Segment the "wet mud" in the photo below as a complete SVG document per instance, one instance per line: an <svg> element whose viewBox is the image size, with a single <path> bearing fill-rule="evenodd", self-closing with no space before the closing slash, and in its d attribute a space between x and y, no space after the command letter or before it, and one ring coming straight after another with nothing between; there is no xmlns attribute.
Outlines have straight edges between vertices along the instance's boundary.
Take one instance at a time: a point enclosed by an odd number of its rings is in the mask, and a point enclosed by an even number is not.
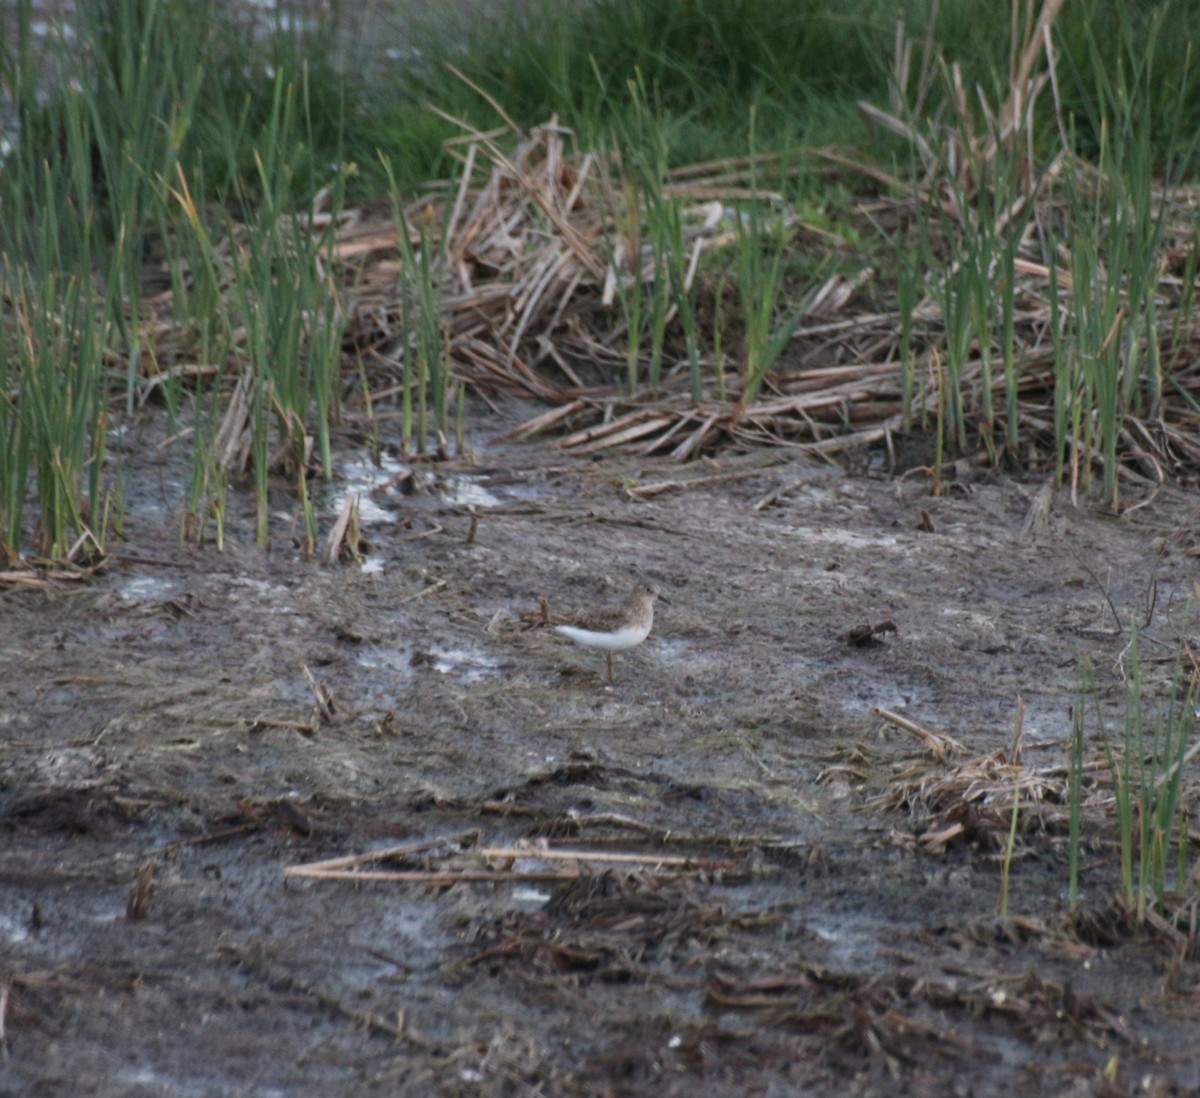
<svg viewBox="0 0 1200 1098"><path fill-rule="evenodd" d="M1067 918L1065 830L1022 831L1004 920L998 915L1002 843L981 827L930 848L920 815L878 802L906 773L937 768L921 740L877 714L883 708L985 756L1010 742L1020 696L1026 757L1048 768L1064 764L1082 657L1093 660L1102 698L1117 699L1131 619L1156 657L1177 653L1189 634L1196 565L1187 536L1196 497L1175 489L1120 519L1048 490L1043 481L977 476L933 499L924 480L860 476L785 454L728 455L687 468L628 457L582 462L543 446L479 445L472 460L377 469L348 452L324 504L330 525L346 491L362 492L366 564L327 565L300 555L295 503L282 488L273 503L271 551L255 550L249 500L232 491L227 550L180 544L174 466L131 470L130 517L106 570L85 585L0 592L0 1093L29 1095L604 1094L1014 1095L1195 1093L1200 1084L1197 962L1120 918L1116 848L1097 835L1084 864L1082 916ZM606 685L604 654L576 647L539 622L541 597L553 614L620 600L639 578L659 584L668 598L643 646L614 656L615 684Z"/></svg>

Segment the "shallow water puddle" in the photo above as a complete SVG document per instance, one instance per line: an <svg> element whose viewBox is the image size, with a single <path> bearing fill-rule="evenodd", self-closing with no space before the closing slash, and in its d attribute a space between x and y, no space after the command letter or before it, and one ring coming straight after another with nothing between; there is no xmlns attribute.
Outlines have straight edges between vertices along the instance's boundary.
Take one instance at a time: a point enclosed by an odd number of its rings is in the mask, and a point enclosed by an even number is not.
<svg viewBox="0 0 1200 1098"><path fill-rule="evenodd" d="M338 464L338 474L343 483L328 488L323 495L324 510L331 521L343 512L350 502L357 506L359 524L366 529L395 523L415 496L433 496L446 505L474 510L500 507L509 499L534 499L541 493L538 488L511 477L495 477L484 472L438 472L416 467L384 453L377 462L366 457L350 459ZM383 551L367 553L359 565L362 574L375 575L383 573L389 558ZM505 482L502 490L495 481Z"/></svg>
<svg viewBox="0 0 1200 1098"><path fill-rule="evenodd" d="M113 585L115 593L125 599L132 601L164 601L182 593L183 585L179 580L154 573L139 573L122 577Z"/></svg>
<svg viewBox="0 0 1200 1098"><path fill-rule="evenodd" d="M360 653L355 661L358 666L368 671L382 671L409 679L424 666L439 673L456 675L465 683L477 682L501 674L500 662L479 649L460 646L447 647L433 646L427 649L414 647L394 648L374 647Z"/></svg>
<svg viewBox="0 0 1200 1098"><path fill-rule="evenodd" d="M459 474L441 474L430 477L431 486L447 503L469 507L492 508L501 505L503 501L482 483L481 478Z"/></svg>
<svg viewBox="0 0 1200 1098"><path fill-rule="evenodd" d="M364 457L349 459L338 464L337 472L344 483L329 487L325 501L328 511L335 515L340 514L349 499L357 502L359 519L364 525L394 521L393 509L401 504L401 491L394 485L411 473L411 466L386 454L381 454L377 462ZM381 498L387 504L395 504L392 510L380 502Z"/></svg>
<svg viewBox="0 0 1200 1098"><path fill-rule="evenodd" d="M934 694L931 688L920 684L900 683L887 676L870 676L860 671L856 673L853 681L838 684L835 694L840 709L844 716L861 718L869 715L877 708L899 711L932 701Z"/></svg>

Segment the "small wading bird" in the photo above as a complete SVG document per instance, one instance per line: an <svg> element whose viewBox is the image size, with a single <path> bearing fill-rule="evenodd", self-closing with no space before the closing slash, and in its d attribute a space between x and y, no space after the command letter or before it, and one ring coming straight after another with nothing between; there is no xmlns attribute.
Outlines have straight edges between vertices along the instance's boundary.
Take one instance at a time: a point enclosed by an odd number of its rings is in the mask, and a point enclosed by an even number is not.
<svg viewBox="0 0 1200 1098"><path fill-rule="evenodd" d="M579 645L605 650L609 683L613 683L612 652L628 650L639 645L646 639L653 625L654 602L659 598L669 605L669 600L662 596L660 588L654 583L638 583L630 595L619 608L580 613L571 624L556 625L556 630Z"/></svg>

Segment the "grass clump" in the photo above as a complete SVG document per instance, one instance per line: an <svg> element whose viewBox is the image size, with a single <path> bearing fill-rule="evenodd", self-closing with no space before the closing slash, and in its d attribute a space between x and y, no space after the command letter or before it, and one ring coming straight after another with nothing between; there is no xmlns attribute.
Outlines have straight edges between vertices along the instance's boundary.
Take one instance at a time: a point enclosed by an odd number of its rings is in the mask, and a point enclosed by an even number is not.
<svg viewBox="0 0 1200 1098"><path fill-rule="evenodd" d="M1130 674L1123 733L1119 742L1106 748L1115 789L1122 885L1126 902L1135 909L1139 922L1145 919L1148 904L1153 901L1159 910L1165 910L1171 893L1182 887L1187 871L1189 842L1181 792L1200 689L1200 678L1193 672L1182 689L1172 692L1164 706L1150 706L1144 695L1144 668L1139 655L1137 631L1133 628L1127 653Z"/></svg>
<svg viewBox="0 0 1200 1098"><path fill-rule="evenodd" d="M444 442L448 426L448 406L452 383L434 268L441 265L441 257L435 256L434 238L428 212L422 210L414 226L400 202L393 182L393 214L402 261L400 276L400 300L401 422L400 445L403 453L425 453L435 433ZM394 180L392 163L385 159L384 168Z"/></svg>
<svg viewBox="0 0 1200 1098"><path fill-rule="evenodd" d="M330 251L340 212L345 163L334 147L331 186L322 210L312 182L332 171L316 160L341 124L328 106L333 82L311 84L297 42L273 37L270 65L251 39L238 43L235 28L213 3L180 5L151 0L84 5L75 26L35 40L30 4L18 7L18 51L0 54L0 77L13 96L22 130L0 176L0 278L11 302L3 405L5 554L19 554L26 491L32 484L39 498L39 546L60 558L90 510L69 483L78 477L72 455L87 446L93 483L102 473L108 397L120 394L127 413L151 392L165 398L173 437L185 407L195 450L186 529L203 528L199 515L224 504L225 479L249 453L254 462L259 542L266 543L266 487L269 468L282 468L291 476L306 516L306 543L315 546L315 518L305 490L310 457L327 477L332 469L329 430L338 391L344 312ZM152 242L164 249L172 301L167 343L151 337L143 289ZM226 374L248 378L227 409L217 409ZM35 90L49 71L59 92L46 98ZM68 394L54 416L41 393ZM277 425L281 453L271 452L272 425ZM250 446L242 447L239 435L249 425ZM124 364L122 388L111 363Z"/></svg>
<svg viewBox="0 0 1200 1098"><path fill-rule="evenodd" d="M104 551L108 531L104 476L107 420L103 366L105 330L97 324L90 286L74 275L49 273L39 279L26 267L7 282L13 319L9 346L0 350L0 417L5 422L0 443L0 551L10 564L18 560L25 546L23 524L27 487L32 477L37 487L37 520L32 547L37 556L54 561L87 560Z"/></svg>
<svg viewBox="0 0 1200 1098"><path fill-rule="evenodd" d="M1168 917L1181 900L1185 904L1191 846L1187 825L1189 795L1185 774L1200 745L1193 743L1196 707L1200 699L1200 676L1175 663L1164 697L1151 698L1146 684L1148 662L1141 656L1138 629L1131 623L1129 640L1121 657L1126 673L1120 732L1109 730L1100 707L1095 675L1090 659L1082 663L1079 696L1073 712L1068 758L1066 801L1068 810L1069 900L1072 911L1079 903L1080 850L1090 833L1111 847L1111 813L1115 813L1120 898L1140 926L1151 911ZM1101 801L1085 792L1085 733L1093 711L1109 776L1109 792ZM1102 803L1109 807L1102 815L1095 810Z"/></svg>

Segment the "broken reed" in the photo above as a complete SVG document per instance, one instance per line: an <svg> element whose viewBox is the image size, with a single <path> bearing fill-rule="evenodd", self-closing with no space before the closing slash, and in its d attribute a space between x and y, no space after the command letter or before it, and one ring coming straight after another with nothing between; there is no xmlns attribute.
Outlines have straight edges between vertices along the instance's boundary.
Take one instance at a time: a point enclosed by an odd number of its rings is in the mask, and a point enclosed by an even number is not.
<svg viewBox="0 0 1200 1098"><path fill-rule="evenodd" d="M1025 777L1025 771L1022 765L1022 752L1026 704L1022 696L1018 694L1013 736L1010 747L1003 756L1013 772L1012 805L1010 813L1008 833L1002 858L999 909L1001 919L1007 919L1011 872L1015 853L1020 815L1021 793ZM1036 798L1036 789L1031 787L1031 801Z"/></svg>

